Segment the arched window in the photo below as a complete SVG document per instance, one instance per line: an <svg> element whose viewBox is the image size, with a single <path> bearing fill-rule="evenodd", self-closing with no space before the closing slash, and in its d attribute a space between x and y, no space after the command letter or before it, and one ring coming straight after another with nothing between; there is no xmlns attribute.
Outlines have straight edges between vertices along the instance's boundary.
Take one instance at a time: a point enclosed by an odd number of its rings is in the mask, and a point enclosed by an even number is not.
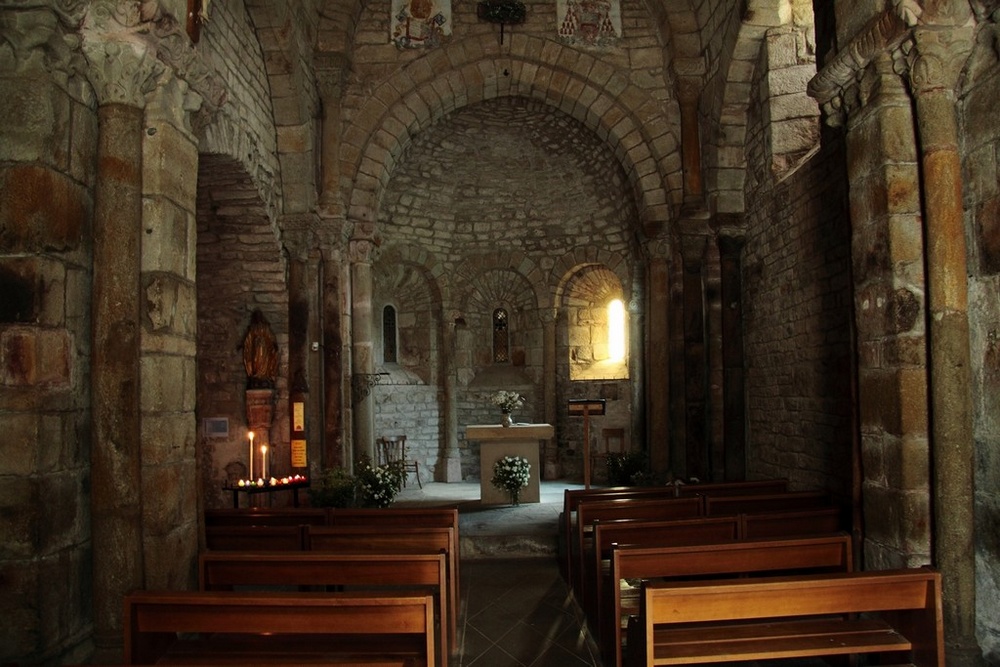
<svg viewBox="0 0 1000 667"><path fill-rule="evenodd" d="M607 309L608 341L608 348L609 360L619 362L625 359L626 351L626 333L625 310L623 302L619 299L614 299L609 302Z"/></svg>
<svg viewBox="0 0 1000 667"><path fill-rule="evenodd" d="M382 327L383 347L383 363L397 363L397 335L396 312L395 308L390 305L386 305L383 309Z"/></svg>
<svg viewBox="0 0 1000 667"><path fill-rule="evenodd" d="M509 363L510 359L509 348L508 312L502 308L496 308L493 313L493 359L494 363Z"/></svg>

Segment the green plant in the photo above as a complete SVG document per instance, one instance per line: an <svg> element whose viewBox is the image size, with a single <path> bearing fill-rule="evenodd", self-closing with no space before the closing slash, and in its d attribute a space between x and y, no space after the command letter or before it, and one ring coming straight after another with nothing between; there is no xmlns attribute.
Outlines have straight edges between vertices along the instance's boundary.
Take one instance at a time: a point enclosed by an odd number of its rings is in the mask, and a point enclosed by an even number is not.
<svg viewBox="0 0 1000 667"><path fill-rule="evenodd" d="M355 494L355 481L352 475L345 469L338 467L323 471L308 489L308 493L311 505L317 507L349 507L354 504Z"/></svg>
<svg viewBox="0 0 1000 667"><path fill-rule="evenodd" d="M362 456L355 465L355 478L358 502L365 507L373 507L384 508L390 506L397 493L402 489L405 478L404 462L394 462L379 466L373 464L370 458L366 456Z"/></svg>
<svg viewBox="0 0 1000 667"><path fill-rule="evenodd" d="M610 453L606 455L607 473L608 484L612 486L633 486L639 483L648 476L646 458L644 453L635 451L616 453Z"/></svg>

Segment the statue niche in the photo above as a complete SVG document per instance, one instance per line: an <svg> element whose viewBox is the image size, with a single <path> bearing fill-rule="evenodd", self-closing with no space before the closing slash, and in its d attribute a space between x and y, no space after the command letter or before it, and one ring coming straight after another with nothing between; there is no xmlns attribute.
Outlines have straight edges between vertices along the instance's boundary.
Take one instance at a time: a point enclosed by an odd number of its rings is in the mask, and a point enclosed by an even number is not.
<svg viewBox="0 0 1000 667"><path fill-rule="evenodd" d="M259 309L254 309L243 343L243 357L247 378L247 389L274 389L278 368L278 347L275 337L265 316Z"/></svg>

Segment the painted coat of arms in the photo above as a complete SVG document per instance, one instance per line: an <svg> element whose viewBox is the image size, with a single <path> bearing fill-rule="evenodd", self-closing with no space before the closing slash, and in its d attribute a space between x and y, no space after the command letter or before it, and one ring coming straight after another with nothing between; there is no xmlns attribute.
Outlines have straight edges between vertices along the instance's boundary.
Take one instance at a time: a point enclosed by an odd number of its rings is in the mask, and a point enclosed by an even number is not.
<svg viewBox="0 0 1000 667"><path fill-rule="evenodd" d="M611 44L621 37L622 31L620 0L557 0L557 14L558 34L565 42L594 46L599 46Z"/></svg>
<svg viewBox="0 0 1000 667"><path fill-rule="evenodd" d="M443 39L451 34L451 0L392 0L392 16L390 24L390 39L400 48L412 48L431 47L440 45Z"/></svg>

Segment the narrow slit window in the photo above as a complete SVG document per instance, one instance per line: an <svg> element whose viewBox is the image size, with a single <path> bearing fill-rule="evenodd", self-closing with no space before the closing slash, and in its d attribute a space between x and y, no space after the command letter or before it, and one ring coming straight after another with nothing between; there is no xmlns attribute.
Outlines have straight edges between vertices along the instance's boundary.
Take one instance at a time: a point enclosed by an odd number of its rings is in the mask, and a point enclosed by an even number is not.
<svg viewBox="0 0 1000 667"><path fill-rule="evenodd" d="M626 348L625 319L625 311L623 302L619 299L613 299L608 306L608 348L610 361L620 361L625 358Z"/></svg>
<svg viewBox="0 0 1000 667"><path fill-rule="evenodd" d="M386 305L383 309L382 334L383 334L383 363L397 363L397 336L396 311L394 307L390 305Z"/></svg>
<svg viewBox="0 0 1000 667"><path fill-rule="evenodd" d="M493 359L494 363L509 363L510 359L509 348L509 341L508 314L506 310L502 308L497 308L493 313Z"/></svg>

